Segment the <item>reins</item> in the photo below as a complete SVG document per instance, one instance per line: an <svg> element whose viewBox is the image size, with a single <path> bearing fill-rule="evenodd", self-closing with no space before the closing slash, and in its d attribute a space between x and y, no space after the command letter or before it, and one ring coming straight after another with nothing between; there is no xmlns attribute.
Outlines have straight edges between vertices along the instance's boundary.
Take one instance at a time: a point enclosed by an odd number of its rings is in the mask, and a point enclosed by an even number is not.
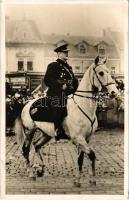
<svg viewBox="0 0 129 200"><path fill-rule="evenodd" d="M98 99L95 97L93 97L85 96L74 93L74 96L77 96L89 99L96 100Z"/></svg>
<svg viewBox="0 0 129 200"><path fill-rule="evenodd" d="M93 91L88 91L78 90L76 92L89 93L97 93Z"/></svg>
<svg viewBox="0 0 129 200"><path fill-rule="evenodd" d="M78 94L76 94L77 92L84 93L90 93L96 95L97 93L101 93L101 91L96 91L98 92L94 91L88 91L78 90L73 94L76 96L77 96L89 99L97 100L98 98L95 97L97 96L91 97Z"/></svg>

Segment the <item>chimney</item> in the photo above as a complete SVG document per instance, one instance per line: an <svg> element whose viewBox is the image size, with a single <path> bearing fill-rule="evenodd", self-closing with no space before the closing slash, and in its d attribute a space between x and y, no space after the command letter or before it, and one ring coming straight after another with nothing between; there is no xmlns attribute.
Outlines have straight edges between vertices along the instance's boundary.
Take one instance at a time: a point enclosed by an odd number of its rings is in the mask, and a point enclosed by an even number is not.
<svg viewBox="0 0 129 200"><path fill-rule="evenodd" d="M103 29L103 37L105 37L109 34L111 34L111 28L109 27L105 28L107 29Z"/></svg>
<svg viewBox="0 0 129 200"><path fill-rule="evenodd" d="M106 35L106 29L103 29L103 37L107 36Z"/></svg>

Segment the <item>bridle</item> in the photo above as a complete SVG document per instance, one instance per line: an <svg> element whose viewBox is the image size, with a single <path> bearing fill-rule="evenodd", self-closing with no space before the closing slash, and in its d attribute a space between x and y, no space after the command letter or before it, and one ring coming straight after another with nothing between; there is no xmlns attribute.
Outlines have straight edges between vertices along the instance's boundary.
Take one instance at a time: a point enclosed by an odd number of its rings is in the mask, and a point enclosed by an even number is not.
<svg viewBox="0 0 129 200"><path fill-rule="evenodd" d="M100 65L95 65L97 66L93 67L93 70L96 76L96 77L100 84L102 88L103 89L107 89L107 86L114 84L116 84L114 82L110 82L104 85L101 80L100 80L96 71L96 68ZM94 84L94 75L93 77L93 86Z"/></svg>
<svg viewBox="0 0 129 200"><path fill-rule="evenodd" d="M86 112L83 111L83 110L77 102L75 101L74 96L77 96L88 99L95 100L95 101L98 100L97 95L98 94L102 92L100 91L93 91L95 90L91 91L84 91L78 90L73 94L72 98L74 102L78 108L90 122L91 124L91 134L93 130L93 126L96 120L96 115L93 120L88 116ZM94 68L93 66L93 70L96 77L102 88L102 89L106 91L107 87L108 86L116 83L113 82L110 82L104 85L101 80L100 80L98 75L96 71L96 68L100 65L96 65ZM78 94L76 94L77 92L86 93L91 93L95 95L93 96L86 96ZM95 88L96 87L94 83L94 75L93 77L93 84L91 81L92 88Z"/></svg>
<svg viewBox="0 0 129 200"><path fill-rule="evenodd" d="M100 93L102 93L102 91L96 91L92 90L92 91L77 90L74 94L73 96L76 95L74 96L79 96L80 97L92 99L96 100L99 98L96 98L96 95ZM97 79L100 84L103 91L106 91L107 87L108 86L116 83L114 82L110 82L104 85L101 80L100 80L96 71L96 68L100 65L95 65L97 66L93 67L93 70L95 75ZM95 95L91 97L78 94L76 94L77 92L82 93L90 93ZM93 78L93 82L90 80L92 87L92 88L96 88L95 84L94 83L94 75Z"/></svg>

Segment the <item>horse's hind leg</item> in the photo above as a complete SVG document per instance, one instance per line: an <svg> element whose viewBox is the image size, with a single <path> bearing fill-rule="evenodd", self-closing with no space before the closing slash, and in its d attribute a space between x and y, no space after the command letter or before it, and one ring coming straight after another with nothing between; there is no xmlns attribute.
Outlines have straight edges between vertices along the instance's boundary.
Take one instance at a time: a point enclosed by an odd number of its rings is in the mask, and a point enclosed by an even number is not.
<svg viewBox="0 0 129 200"><path fill-rule="evenodd" d="M24 143L22 147L22 153L24 157L27 161L28 163L29 161L29 157L30 147L34 134L36 130L37 129L27 130L29 129L24 129L25 137Z"/></svg>
<svg viewBox="0 0 129 200"><path fill-rule="evenodd" d="M30 146L35 132L37 130L35 128L31 130L24 129L25 137L24 143L22 147L22 153L26 161L27 168L28 174L29 172L29 177L32 178L34 178L34 174L32 169L30 165L29 154L30 150Z"/></svg>
<svg viewBox="0 0 129 200"><path fill-rule="evenodd" d="M44 171L43 167L44 169L44 164L42 155L41 151L41 147L47 143L47 142L52 138L44 133L45 132L39 131L37 135L36 133L36 138L34 138L33 144L36 152L37 154L37 156L39 160L39 166L35 165L34 167L36 170L37 174L39 177L43 176L43 171Z"/></svg>

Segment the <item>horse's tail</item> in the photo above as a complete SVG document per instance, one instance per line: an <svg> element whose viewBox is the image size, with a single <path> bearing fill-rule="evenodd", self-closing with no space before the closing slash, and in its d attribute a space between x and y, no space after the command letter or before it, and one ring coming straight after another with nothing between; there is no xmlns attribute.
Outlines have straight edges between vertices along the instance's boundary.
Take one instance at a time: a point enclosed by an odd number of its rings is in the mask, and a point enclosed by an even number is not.
<svg viewBox="0 0 129 200"><path fill-rule="evenodd" d="M15 121L14 129L16 136L17 143L20 145L23 144L24 140L24 130L21 118L20 116L18 117L17 118Z"/></svg>
<svg viewBox="0 0 129 200"><path fill-rule="evenodd" d="M31 117L30 114L29 109L30 111L30 108L34 101L36 101L35 99L31 101L26 104L21 112L21 113L17 118L15 121L14 131L15 131L17 142L19 145L22 144L23 144L25 137L24 129L32 130L35 126L34 122Z"/></svg>

